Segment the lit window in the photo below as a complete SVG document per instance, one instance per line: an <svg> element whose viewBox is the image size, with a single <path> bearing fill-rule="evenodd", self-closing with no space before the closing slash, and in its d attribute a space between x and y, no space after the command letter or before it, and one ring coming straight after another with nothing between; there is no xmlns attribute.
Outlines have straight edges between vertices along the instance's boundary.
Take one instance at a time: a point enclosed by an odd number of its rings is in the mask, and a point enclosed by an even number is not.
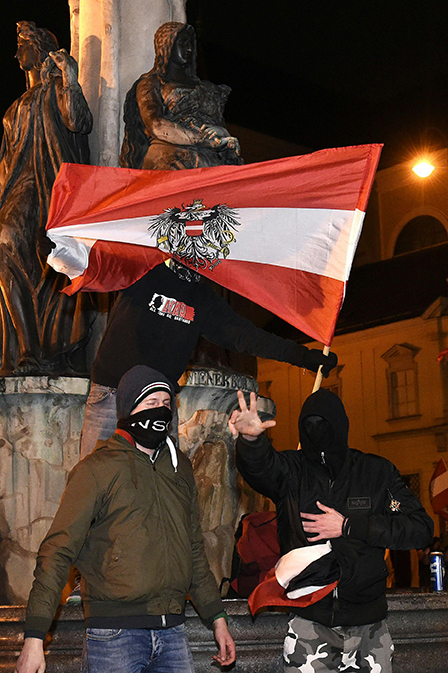
<svg viewBox="0 0 448 673"><path fill-rule="evenodd" d="M414 415L417 413L417 406L415 378L415 370L413 368L400 371L392 372L390 374L393 414L394 417L400 417Z"/></svg>
<svg viewBox="0 0 448 673"><path fill-rule="evenodd" d="M405 344L397 344L387 351L382 357L388 364L387 375L390 417L392 419L403 418L418 415L419 411L418 396L417 364L414 359L419 350L418 348Z"/></svg>

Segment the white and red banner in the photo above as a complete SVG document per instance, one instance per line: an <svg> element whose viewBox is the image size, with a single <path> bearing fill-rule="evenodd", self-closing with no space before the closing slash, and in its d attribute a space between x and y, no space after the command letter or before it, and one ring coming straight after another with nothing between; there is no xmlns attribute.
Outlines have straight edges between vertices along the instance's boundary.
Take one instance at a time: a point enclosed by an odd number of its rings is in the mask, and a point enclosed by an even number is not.
<svg viewBox="0 0 448 673"><path fill-rule="evenodd" d="M434 513L442 516L443 518L448 520L448 469L444 459L440 459L431 478L430 485L430 497Z"/></svg>
<svg viewBox="0 0 448 673"><path fill-rule="evenodd" d="M48 259L49 264L72 279L68 294L78 290L109 291L128 287L156 265L173 256L219 284L259 304L318 341L330 345L344 293L382 146L374 144L323 150L312 154L240 166L223 166L180 171L151 171L63 164L54 185L46 234L57 244Z"/></svg>
<svg viewBox="0 0 448 673"><path fill-rule="evenodd" d="M306 546L292 550L280 558L275 567L267 574L265 578L254 590L248 598L248 604L253 615L263 608L277 606L303 608L315 603L333 591L338 586L340 571L339 566L335 559L330 541L323 543Z"/></svg>

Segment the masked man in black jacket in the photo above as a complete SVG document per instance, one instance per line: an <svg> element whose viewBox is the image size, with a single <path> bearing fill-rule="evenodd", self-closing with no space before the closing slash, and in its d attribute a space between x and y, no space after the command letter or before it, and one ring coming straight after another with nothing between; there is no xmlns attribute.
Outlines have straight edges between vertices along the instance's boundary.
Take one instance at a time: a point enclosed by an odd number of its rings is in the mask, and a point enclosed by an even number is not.
<svg viewBox="0 0 448 673"><path fill-rule="evenodd" d="M273 500L277 508L279 541L282 556L304 544L318 544L330 540L333 554L340 568L338 587L324 598L306 607L291 609L292 614L284 645L284 672L291 673L305 670L391 673L393 646L386 624L387 604L385 593L388 570L384 559L385 549L413 549L427 545L433 533L433 523L420 503L406 486L393 464L384 458L348 448L349 423L342 401L328 390L321 389L306 399L299 418L301 450L276 452L263 432L275 421L261 421L256 411L256 396L252 393L249 409L242 393L238 393L240 409L234 411L229 424L234 435L239 434L237 442L237 467L252 488Z"/></svg>

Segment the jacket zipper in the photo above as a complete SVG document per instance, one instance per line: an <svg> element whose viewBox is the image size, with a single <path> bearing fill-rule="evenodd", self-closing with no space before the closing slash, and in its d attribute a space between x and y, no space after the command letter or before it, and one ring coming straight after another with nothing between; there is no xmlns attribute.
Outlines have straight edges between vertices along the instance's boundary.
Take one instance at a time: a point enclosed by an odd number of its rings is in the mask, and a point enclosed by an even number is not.
<svg viewBox="0 0 448 673"><path fill-rule="evenodd" d="M163 537L165 541L164 547L165 563L165 567L167 570L170 566L169 561L169 555L166 541L167 538L164 519L162 515L163 510L160 495L158 478L154 475L153 485L154 491L156 498L157 506L162 528L164 532ZM154 473L159 471L156 468L156 461L153 462L149 456L147 456L152 467ZM166 619L165 615L161 615L162 626L166 626ZM165 576L163 584L163 588L165 588L167 584L167 577Z"/></svg>
<svg viewBox="0 0 448 673"><path fill-rule="evenodd" d="M333 588L332 604L332 608L331 625L332 626L334 625L335 617L335 612L339 609L338 598L338 587Z"/></svg>
<svg viewBox="0 0 448 673"><path fill-rule="evenodd" d="M166 615L162 614L164 615L161 615L161 619L162 627L166 627Z"/></svg>
<svg viewBox="0 0 448 673"><path fill-rule="evenodd" d="M337 586L333 589L332 596L332 609L331 622L331 626L333 626L335 619L335 612L339 609L338 594L338 588ZM331 499L332 489L334 484L334 480L330 479L329 482L329 495L328 493L329 501L329 506L331 506ZM322 464L326 465L325 454L322 450L321 455L321 460Z"/></svg>

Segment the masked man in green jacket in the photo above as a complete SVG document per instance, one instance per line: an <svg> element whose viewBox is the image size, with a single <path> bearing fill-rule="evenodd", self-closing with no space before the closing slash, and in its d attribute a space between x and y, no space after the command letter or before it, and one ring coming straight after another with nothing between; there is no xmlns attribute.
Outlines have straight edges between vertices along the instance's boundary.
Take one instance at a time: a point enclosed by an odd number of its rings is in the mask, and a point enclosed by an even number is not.
<svg viewBox="0 0 448 673"><path fill-rule="evenodd" d="M212 626L219 650L214 659L223 666L235 661L235 646L226 624L226 617L217 587L206 558L200 526L196 487L191 464L188 458L176 448L168 433L174 394L173 386L164 375L146 366L139 365L128 371L121 379L117 393L118 426L115 434L79 463L72 471L53 523L38 552L34 583L30 594L25 629L25 644L16 665L16 673L44 673L43 641L53 619L71 566L75 563L82 576L81 586L86 622L86 655L83 670L90 673L157 673L169 671L175 673L194 673L193 662L185 631L185 601L188 593L202 618Z"/></svg>

